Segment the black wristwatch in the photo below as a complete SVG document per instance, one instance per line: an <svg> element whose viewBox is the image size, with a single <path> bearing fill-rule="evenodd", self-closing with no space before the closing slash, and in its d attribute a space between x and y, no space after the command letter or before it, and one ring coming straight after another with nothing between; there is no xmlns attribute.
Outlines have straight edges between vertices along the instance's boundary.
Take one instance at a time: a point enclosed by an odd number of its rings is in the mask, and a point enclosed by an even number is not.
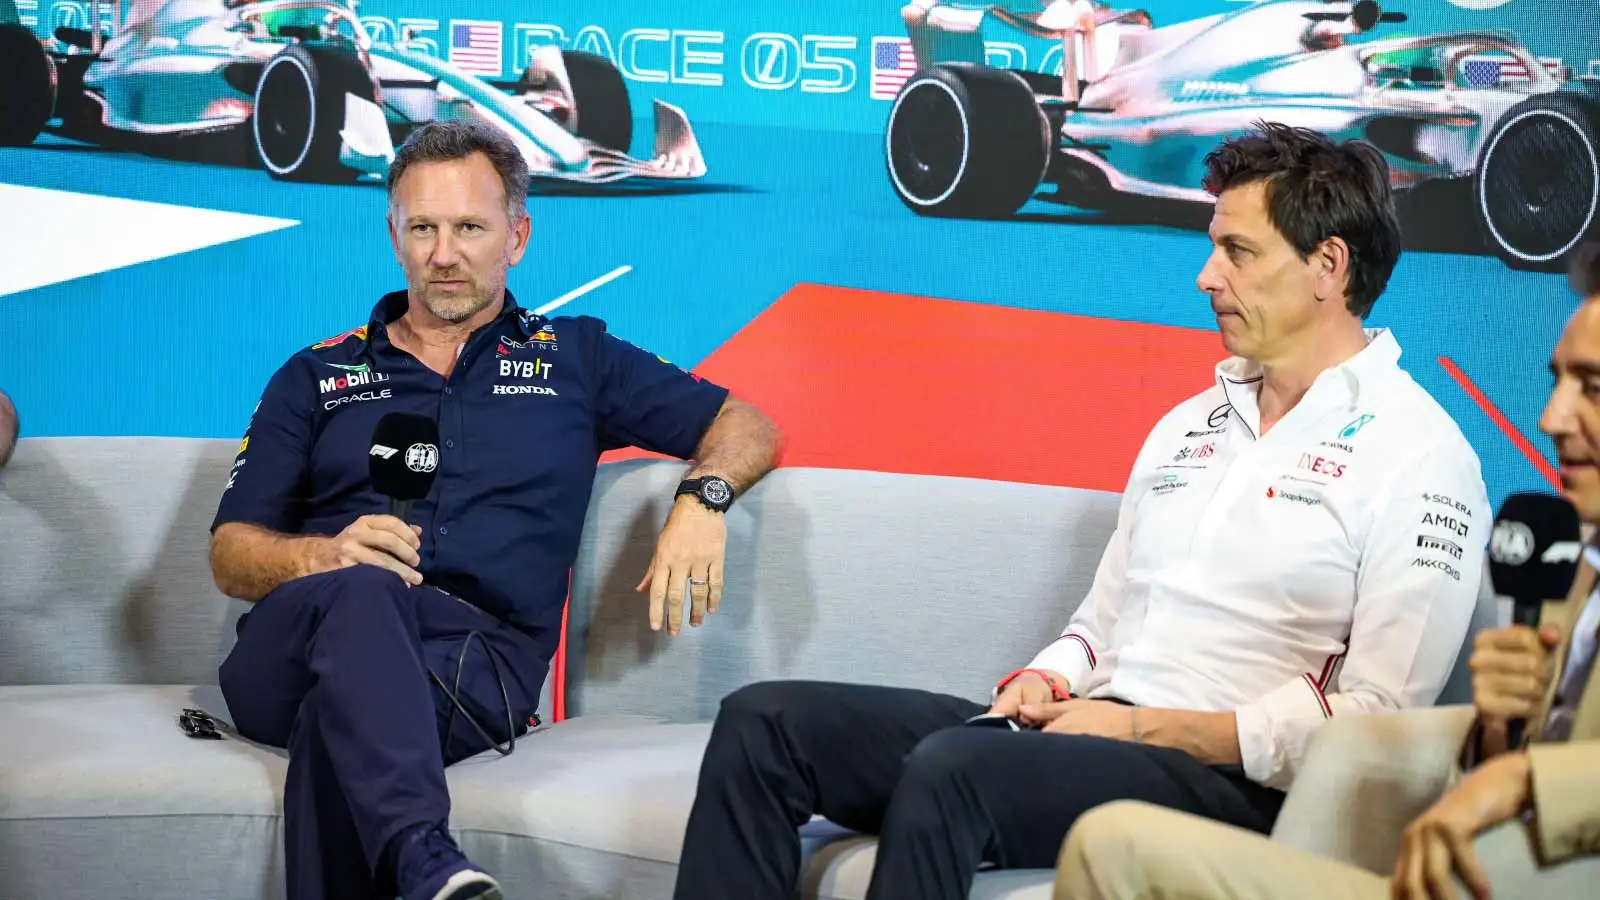
<svg viewBox="0 0 1600 900"><path fill-rule="evenodd" d="M723 479L715 476L706 476L687 480L681 482L674 497L690 494L695 496L703 505L712 510L725 513L731 506L735 493L731 485Z"/></svg>

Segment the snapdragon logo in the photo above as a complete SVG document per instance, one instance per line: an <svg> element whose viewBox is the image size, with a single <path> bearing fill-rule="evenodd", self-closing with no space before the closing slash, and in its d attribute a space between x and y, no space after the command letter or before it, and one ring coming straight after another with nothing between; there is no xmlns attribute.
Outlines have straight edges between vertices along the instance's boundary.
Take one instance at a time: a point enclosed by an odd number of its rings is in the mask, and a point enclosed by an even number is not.
<svg viewBox="0 0 1600 900"><path fill-rule="evenodd" d="M1301 504L1312 507L1321 505L1322 499L1275 487L1269 487L1266 493L1267 499L1277 499Z"/></svg>

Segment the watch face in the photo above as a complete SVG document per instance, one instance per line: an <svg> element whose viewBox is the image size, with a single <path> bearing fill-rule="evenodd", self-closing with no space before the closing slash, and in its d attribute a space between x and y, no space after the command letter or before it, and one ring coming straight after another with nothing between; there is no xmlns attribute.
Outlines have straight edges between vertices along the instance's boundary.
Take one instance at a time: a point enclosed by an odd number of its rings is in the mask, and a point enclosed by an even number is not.
<svg viewBox="0 0 1600 900"><path fill-rule="evenodd" d="M710 503L720 505L729 502L731 495L730 487L726 482L719 479L708 479L702 486L702 495Z"/></svg>

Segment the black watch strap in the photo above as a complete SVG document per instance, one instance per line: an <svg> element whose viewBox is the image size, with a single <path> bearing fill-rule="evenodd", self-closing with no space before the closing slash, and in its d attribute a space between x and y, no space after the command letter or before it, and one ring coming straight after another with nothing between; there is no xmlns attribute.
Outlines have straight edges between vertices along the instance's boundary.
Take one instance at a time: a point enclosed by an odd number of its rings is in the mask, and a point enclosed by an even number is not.
<svg viewBox="0 0 1600 900"><path fill-rule="evenodd" d="M686 479L680 483L674 496L692 494L707 508L720 512L726 512L734 500L735 493L731 485L724 479L714 476L704 476L699 478Z"/></svg>

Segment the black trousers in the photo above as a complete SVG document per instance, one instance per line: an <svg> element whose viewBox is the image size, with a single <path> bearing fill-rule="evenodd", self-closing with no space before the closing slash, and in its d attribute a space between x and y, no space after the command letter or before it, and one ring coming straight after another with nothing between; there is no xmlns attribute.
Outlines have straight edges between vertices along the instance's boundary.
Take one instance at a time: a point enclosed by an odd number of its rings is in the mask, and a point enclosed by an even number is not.
<svg viewBox="0 0 1600 900"><path fill-rule="evenodd" d="M964 720L986 709L970 700L915 690L790 680L755 684L732 693L721 705L703 761L679 867L675 900L791 900L797 887L801 850L796 829L817 814L850 829L879 836L876 861L867 900L966 900L975 874L985 862L1003 868L1053 868L1066 834L1078 817L1097 805L1119 799L1138 799L1265 833L1275 819L1284 794L1248 781L1240 771L1208 766L1180 751L1102 738L963 726Z"/></svg>

